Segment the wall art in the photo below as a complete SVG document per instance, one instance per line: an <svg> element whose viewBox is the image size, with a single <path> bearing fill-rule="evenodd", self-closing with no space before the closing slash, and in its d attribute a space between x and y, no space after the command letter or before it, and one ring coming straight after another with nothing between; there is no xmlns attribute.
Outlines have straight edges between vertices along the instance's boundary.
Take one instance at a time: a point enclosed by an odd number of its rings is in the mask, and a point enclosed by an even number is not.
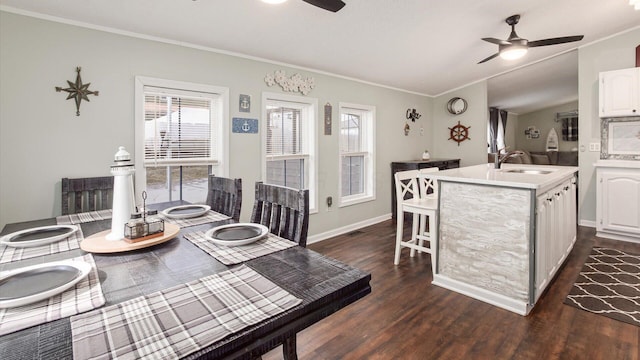
<svg viewBox="0 0 640 360"><path fill-rule="evenodd" d="M640 118L636 117L626 117L628 118L603 119L601 126L601 159L630 160L640 160Z"/></svg>
<svg viewBox="0 0 640 360"><path fill-rule="evenodd" d="M258 133L258 119L242 118L235 118L235 116L232 120L232 133Z"/></svg>
<svg viewBox="0 0 640 360"><path fill-rule="evenodd" d="M315 86L315 81L313 77L309 77L305 79L299 74L297 73L288 78L284 70L278 70L271 74L267 74L265 77L265 82L269 87L277 85L281 87L283 91L292 92L299 92L306 96Z"/></svg>
<svg viewBox="0 0 640 360"><path fill-rule="evenodd" d="M76 69L77 74L76 78L75 83L68 80L67 81L69 87L67 88L57 87L56 85L55 89L58 93L63 91L68 93L66 100L73 99L75 100L76 110L76 116L79 116L80 114L79 108L82 100L90 101L87 95L93 95L98 96L100 91L90 91L89 89L90 83L83 84L80 73L82 68L79 65Z"/></svg>
<svg viewBox="0 0 640 360"><path fill-rule="evenodd" d="M242 112L250 112L250 108L251 102L250 95L239 94L239 111Z"/></svg>

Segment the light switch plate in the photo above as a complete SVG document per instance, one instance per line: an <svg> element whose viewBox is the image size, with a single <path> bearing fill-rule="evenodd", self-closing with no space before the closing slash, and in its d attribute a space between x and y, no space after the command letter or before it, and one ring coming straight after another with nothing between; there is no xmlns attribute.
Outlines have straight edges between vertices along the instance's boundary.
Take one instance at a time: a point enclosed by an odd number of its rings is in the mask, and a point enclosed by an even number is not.
<svg viewBox="0 0 640 360"><path fill-rule="evenodd" d="M589 146L589 151L594 152L599 152L600 150L600 143L590 143Z"/></svg>

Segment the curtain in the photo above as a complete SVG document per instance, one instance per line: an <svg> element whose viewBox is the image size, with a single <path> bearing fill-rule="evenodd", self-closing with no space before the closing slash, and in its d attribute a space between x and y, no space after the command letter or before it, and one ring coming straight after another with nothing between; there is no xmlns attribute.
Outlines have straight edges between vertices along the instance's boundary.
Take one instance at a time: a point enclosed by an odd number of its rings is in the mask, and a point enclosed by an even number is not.
<svg viewBox="0 0 640 360"><path fill-rule="evenodd" d="M505 136L506 132L506 128L508 113L506 110L499 110L500 118L502 127L498 126L497 145L498 149L505 148L506 150L506 140Z"/></svg>
<svg viewBox="0 0 640 360"><path fill-rule="evenodd" d="M578 117L570 117L568 118L562 118L562 137L564 141L578 141Z"/></svg>
<svg viewBox="0 0 640 360"><path fill-rule="evenodd" d="M489 153L497 153L498 150L497 145L498 123L499 109L491 107L489 110L490 114L489 119Z"/></svg>

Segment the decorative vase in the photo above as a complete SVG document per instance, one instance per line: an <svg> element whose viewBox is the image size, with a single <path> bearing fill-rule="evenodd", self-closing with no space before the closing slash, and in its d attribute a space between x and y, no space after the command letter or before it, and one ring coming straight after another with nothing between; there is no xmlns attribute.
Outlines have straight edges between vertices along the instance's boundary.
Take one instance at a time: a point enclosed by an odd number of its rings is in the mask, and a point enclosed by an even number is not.
<svg viewBox="0 0 640 360"><path fill-rule="evenodd" d="M422 155L422 159L424 160L428 160L430 159L430 155L428 151L429 150L425 150Z"/></svg>

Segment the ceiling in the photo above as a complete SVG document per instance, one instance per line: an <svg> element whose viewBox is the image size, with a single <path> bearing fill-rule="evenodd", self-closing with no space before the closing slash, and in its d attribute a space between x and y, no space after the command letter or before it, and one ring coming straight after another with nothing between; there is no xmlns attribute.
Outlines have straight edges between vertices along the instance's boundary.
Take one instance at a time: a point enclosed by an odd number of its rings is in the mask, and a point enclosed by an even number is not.
<svg viewBox="0 0 640 360"><path fill-rule="evenodd" d="M533 73L528 79L543 83L544 78L559 79L568 69L564 60L551 60L556 66L546 66L544 73L538 70L540 64L525 66L640 25L640 11L634 11L627 0L457 0L344 0L346 6L337 13L328 12L299 0L291 0L279 5L269 5L257 0L0 0L1 9L53 19L58 18L205 47L320 71L426 95L433 96L519 68L518 72ZM497 58L482 64L476 63L497 51L497 45L482 41L483 37L507 38L511 29L503 20L514 13L522 15L516 29L519 36L532 40L573 35L585 35L581 42L533 48L524 58L510 62ZM515 89L522 80L511 80L513 84L504 95L515 95ZM500 85L501 76L489 83L491 96L497 95L492 89ZM577 59L572 70L577 78ZM575 79L575 98L577 98L577 83Z"/></svg>

